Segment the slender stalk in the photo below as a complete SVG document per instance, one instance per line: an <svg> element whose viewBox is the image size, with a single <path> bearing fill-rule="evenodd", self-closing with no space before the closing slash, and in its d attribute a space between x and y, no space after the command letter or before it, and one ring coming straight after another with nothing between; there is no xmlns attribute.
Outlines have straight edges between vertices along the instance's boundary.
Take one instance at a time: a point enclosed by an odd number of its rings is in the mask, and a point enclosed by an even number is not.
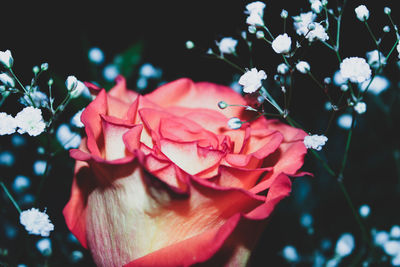
<svg viewBox="0 0 400 267"><path fill-rule="evenodd" d="M24 91L25 93L28 97L31 102L32 105L35 109L36 107L36 106L30 94L30 93L20 81L12 70L11 67L9 70L13 77Z"/></svg>
<svg viewBox="0 0 400 267"><path fill-rule="evenodd" d="M369 26L369 25L365 19L364 23L366 26L368 30L368 31L373 39L376 45L379 46L379 42L377 40L370 27Z"/></svg>
<svg viewBox="0 0 400 267"><path fill-rule="evenodd" d="M22 212L19 206L9 191L5 185L3 181L0 181L0 185L3 189L5 192L7 196L10 200L19 213L21 213Z"/></svg>

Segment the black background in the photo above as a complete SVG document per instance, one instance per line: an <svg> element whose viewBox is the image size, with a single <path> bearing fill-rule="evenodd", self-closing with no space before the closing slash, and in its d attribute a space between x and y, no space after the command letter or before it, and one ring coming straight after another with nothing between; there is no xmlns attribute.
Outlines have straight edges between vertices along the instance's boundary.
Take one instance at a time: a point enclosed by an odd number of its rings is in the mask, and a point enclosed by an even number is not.
<svg viewBox="0 0 400 267"><path fill-rule="evenodd" d="M196 81L210 81L229 85L236 71L224 63L204 56L204 51L210 47L215 48L215 41L229 35L239 40L241 31L246 30L244 8L248 1L132 1L128 3L108 2L79 3L54 1L49 5L20 2L4 5L1 10L0 51L10 49L14 57L14 70L21 77L31 77L32 66L48 62L52 71L61 77L73 74L83 81L92 79L87 58L87 47L97 46L105 52L106 62L111 62L114 56L139 41L144 41L143 62L149 62L163 70L163 79L168 82L181 77L188 77ZM315 178L306 177L295 179L292 196L284 200L278 207L261 239L254 256L253 266L286 266L280 252L285 245L292 244L305 259L312 258L323 239L329 239L333 244L342 232L352 232L356 238L356 250L361 241L359 229L336 183L311 157L307 157L304 169L315 173ZM366 223L368 228L387 229L393 224L400 222L395 203L399 203L398 186L391 149L399 144L395 137L397 132L382 122L380 113L373 113L374 108L372 104L367 114L368 118L360 118L349 160L345 183L357 207L365 202L371 206L372 214ZM371 11L370 24L373 31L378 33L389 22L382 12L385 5L392 6L394 21L398 17L392 1L349 1L344 14L342 38L345 42L341 50L342 57L353 56L365 57L365 52L376 49L363 24L355 18L354 8L360 4L366 4ZM61 211L68 199L70 182L68 174L72 174L72 161L65 155L65 163L54 166L52 179L45 186L47 193L43 200L58 230L66 234L57 236L55 255L59 256L58 265L68 261L64 249L69 250L72 246L61 245L67 232ZM294 99L292 115L308 129L324 130L328 115L323 109L325 95L306 77L299 75ZM289 11L288 29L292 24L290 17L309 10L308 1L266 1L264 21L274 35L282 33L283 26L279 15L282 8ZM317 42L303 54L315 76L321 80L338 69L338 63L334 54ZM256 46L252 55L255 66L266 71L271 80L281 59L267 44L253 38ZM346 131L334 128L326 149L333 166L338 167L343 153ZM314 216L314 234L310 235L299 224L300 215L307 212ZM242 43L238 45L239 58L235 61L243 67L247 67L249 55ZM23 154L27 151L19 151L21 156L17 159L22 169L29 165L36 156ZM395 52L385 73L398 82L398 71L394 65ZM383 43L384 51L388 51L394 41L393 31ZM188 51L185 47L186 40L192 40L198 48ZM1 137L2 147L7 147L8 139ZM135 88L135 80L128 80L128 87ZM88 266L90 256L86 254L86 260L80 265ZM5 205L9 213L13 213L12 207ZM25 149L35 151L34 145ZM63 172L64 178L54 176ZM325 256L332 256L332 249ZM303 266L312 266L306 261ZM13 170L6 175L12 177ZM396 83L393 90L398 90Z"/></svg>

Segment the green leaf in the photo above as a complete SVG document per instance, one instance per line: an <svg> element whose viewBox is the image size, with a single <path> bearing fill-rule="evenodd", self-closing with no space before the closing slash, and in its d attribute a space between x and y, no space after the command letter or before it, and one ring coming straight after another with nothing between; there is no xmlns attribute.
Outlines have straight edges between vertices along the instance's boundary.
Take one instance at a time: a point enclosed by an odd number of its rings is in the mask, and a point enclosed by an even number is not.
<svg viewBox="0 0 400 267"><path fill-rule="evenodd" d="M142 43L141 41L134 44L126 50L116 56L115 57L113 62L117 67L120 72L120 74L124 76L127 80L128 79L132 76L134 72L133 72L138 65L141 59L141 55L143 50L143 41Z"/></svg>

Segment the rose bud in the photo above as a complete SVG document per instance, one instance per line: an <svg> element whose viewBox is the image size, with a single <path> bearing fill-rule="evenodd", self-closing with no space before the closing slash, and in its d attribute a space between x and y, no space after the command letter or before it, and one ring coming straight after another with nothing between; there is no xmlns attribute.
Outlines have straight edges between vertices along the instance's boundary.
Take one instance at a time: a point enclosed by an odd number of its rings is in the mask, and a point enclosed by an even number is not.
<svg viewBox="0 0 400 267"><path fill-rule="evenodd" d="M181 79L164 85L149 94L142 96L126 88L126 81L118 76L116 86L107 92L89 84L84 84L98 95L86 108L81 115L86 134L79 149L71 149L70 154L76 161L75 171L70 200L64 209L64 216L68 227L84 247L90 250L97 266L189 266L195 264L207 266L245 266L249 260L251 252L266 225L266 221L279 201L290 194L291 184L290 176L299 176L306 152L303 141L306 133L275 120L268 120L263 117L244 123L236 130L229 129L227 121L234 116L246 122L247 116L255 114L238 106L220 109L217 103L222 100L233 104L246 105L244 98L230 88L206 82L194 83L188 79Z"/></svg>

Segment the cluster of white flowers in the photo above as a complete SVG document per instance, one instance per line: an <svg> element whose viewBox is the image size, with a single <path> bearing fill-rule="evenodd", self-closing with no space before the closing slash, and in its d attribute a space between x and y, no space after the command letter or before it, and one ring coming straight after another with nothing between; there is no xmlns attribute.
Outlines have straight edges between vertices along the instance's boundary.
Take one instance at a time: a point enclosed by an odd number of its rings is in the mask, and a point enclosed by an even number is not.
<svg viewBox="0 0 400 267"><path fill-rule="evenodd" d="M238 42L237 40L230 37L225 37L221 39L220 42L216 42L221 54L230 54L235 53L236 47Z"/></svg>
<svg viewBox="0 0 400 267"><path fill-rule="evenodd" d="M28 232L29 234L40 235L44 237L45 237L49 236L50 232L54 230L54 226L49 219L49 217L45 212L41 212L37 209L36 208L32 208L28 210L26 210L21 212L20 217L20 222L25 228Z"/></svg>
<svg viewBox="0 0 400 267"><path fill-rule="evenodd" d="M293 17L294 23L294 29L295 29L297 34L305 36L309 31L309 25L314 22L317 16L316 14L311 11L310 11L306 13L301 13L298 15Z"/></svg>
<svg viewBox="0 0 400 267"><path fill-rule="evenodd" d="M41 134L46 128L46 124L43 119L42 115L42 111L40 109L29 106L30 107L26 107L21 111L13 118L12 116L5 113L4 112L0 113L0 135L13 134L17 130L19 134L27 133L32 136L36 136Z"/></svg>
<svg viewBox="0 0 400 267"><path fill-rule="evenodd" d="M264 14L265 3L264 3L260 1L255 1L257 2L253 2L246 5L246 14L248 14L248 16L246 20L246 23L252 26L264 26L263 16Z"/></svg>
<svg viewBox="0 0 400 267"><path fill-rule="evenodd" d="M340 67L340 73L343 78L355 83L361 83L371 78L371 69L369 65L364 58L354 57L348 57L350 58L346 58L341 62Z"/></svg>
<svg viewBox="0 0 400 267"><path fill-rule="evenodd" d="M319 23L315 23L311 24L314 29L309 31L309 32L306 36L306 37L308 40L308 41L312 42L316 40L325 41L329 39L329 37L324 27Z"/></svg>
<svg viewBox="0 0 400 267"><path fill-rule="evenodd" d="M326 136L322 135L309 135L304 138L304 145L309 149L314 149L318 151L320 151L327 141L328 139Z"/></svg>
<svg viewBox="0 0 400 267"><path fill-rule="evenodd" d="M244 86L243 88L243 92L246 93L252 93L258 90L262 85L262 80L266 79L267 77L266 73L262 70L259 71L255 68L251 68L253 69L249 70L241 76L238 82L239 84Z"/></svg>
<svg viewBox="0 0 400 267"><path fill-rule="evenodd" d="M279 54L285 54L289 52L291 48L291 44L292 42L290 37L285 33L278 36L274 39L272 43L272 47L275 52Z"/></svg>

